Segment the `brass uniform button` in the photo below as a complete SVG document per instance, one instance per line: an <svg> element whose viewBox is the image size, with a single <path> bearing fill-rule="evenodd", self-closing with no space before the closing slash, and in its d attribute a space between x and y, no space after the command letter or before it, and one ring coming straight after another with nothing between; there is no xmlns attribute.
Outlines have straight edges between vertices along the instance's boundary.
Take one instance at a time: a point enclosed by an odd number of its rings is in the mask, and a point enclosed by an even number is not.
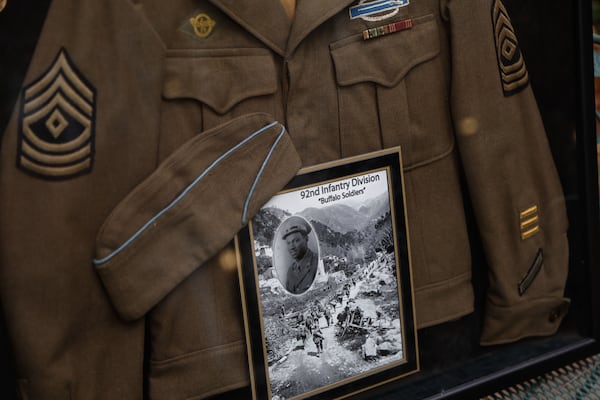
<svg viewBox="0 0 600 400"><path fill-rule="evenodd" d="M0 0L0 12L2 12L6 6L7 2L7 0Z"/></svg>
<svg viewBox="0 0 600 400"><path fill-rule="evenodd" d="M570 305L570 301L569 300L565 300L558 306L552 310L551 311L548 319L550 323L553 323L565 316L567 313Z"/></svg>
<svg viewBox="0 0 600 400"><path fill-rule="evenodd" d="M554 310L550 312L549 318L549 322L552 323L556 322L560 316L558 310Z"/></svg>

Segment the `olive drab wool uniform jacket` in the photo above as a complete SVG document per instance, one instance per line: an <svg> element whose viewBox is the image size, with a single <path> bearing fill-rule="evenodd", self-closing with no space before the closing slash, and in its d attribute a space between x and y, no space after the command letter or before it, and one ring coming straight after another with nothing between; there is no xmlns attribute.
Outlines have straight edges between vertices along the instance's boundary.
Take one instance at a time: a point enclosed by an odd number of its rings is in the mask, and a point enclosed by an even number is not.
<svg viewBox="0 0 600 400"><path fill-rule="evenodd" d="M292 20L278 1L53 0L23 88L3 140L0 181L0 294L17 360L18 389L23 399L140 399L146 382L150 399L202 398L249 384L235 259L228 243L258 208L287 183L300 167L399 145L403 152L417 322L419 327L432 326L473 312L472 266L462 196L468 192L489 266L489 281L481 343L495 344L555 333L568 306L563 292L567 271L567 223L562 194L520 50L510 20L500 0L299 1ZM461 189L460 169L466 178L466 190ZM144 341L151 353L144 359Z"/></svg>

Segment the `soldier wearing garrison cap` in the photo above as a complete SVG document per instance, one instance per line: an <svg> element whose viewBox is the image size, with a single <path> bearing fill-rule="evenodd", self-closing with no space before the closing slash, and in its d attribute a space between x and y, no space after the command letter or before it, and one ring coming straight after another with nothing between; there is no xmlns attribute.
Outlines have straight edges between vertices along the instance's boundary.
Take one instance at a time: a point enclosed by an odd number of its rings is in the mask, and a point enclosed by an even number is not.
<svg viewBox="0 0 600 400"><path fill-rule="evenodd" d="M286 243L288 252L292 258L292 262L287 271L285 286L288 291L294 294L300 294L309 289L316 275L318 263L318 257L308 246L309 234L312 230L309 224L303 219L299 217L290 217L290 224L283 232L282 238Z"/></svg>

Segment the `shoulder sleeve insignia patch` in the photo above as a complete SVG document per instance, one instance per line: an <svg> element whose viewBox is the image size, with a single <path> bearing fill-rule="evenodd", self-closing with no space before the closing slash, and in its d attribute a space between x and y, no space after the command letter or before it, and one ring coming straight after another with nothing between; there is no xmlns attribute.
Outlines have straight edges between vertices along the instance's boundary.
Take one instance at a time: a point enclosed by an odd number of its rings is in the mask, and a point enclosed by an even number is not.
<svg viewBox="0 0 600 400"><path fill-rule="evenodd" d="M492 18L495 40L497 57L502 87L504 95L507 96L517 93L526 87L529 81L527 69L520 50L516 36L506 9L501 0L494 0L492 6Z"/></svg>
<svg viewBox="0 0 600 400"><path fill-rule="evenodd" d="M49 179L64 179L89 173L92 168L94 151L96 90L75 67L64 47L45 73L24 89L21 98L20 131L18 145L17 165L20 169L37 176Z"/></svg>

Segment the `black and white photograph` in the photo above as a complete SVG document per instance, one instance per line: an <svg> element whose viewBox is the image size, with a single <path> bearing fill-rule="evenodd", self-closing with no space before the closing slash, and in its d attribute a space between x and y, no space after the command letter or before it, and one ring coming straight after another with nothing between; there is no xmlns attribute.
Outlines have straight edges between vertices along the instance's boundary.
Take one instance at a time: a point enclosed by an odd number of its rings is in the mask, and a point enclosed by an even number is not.
<svg viewBox="0 0 600 400"><path fill-rule="evenodd" d="M397 227L395 208L402 205L402 197L394 198L389 167L382 167L297 187L281 192L264 205L249 225L263 336L264 364L268 398L278 400L307 398L387 369L407 363L405 336L415 335L407 329L415 324L407 322L406 303L403 299L402 279L410 280L410 275L400 276L399 263L409 261L404 248L401 252L397 243L406 243L406 231L404 225ZM411 339L409 352L414 353L414 339Z"/></svg>
<svg viewBox="0 0 600 400"><path fill-rule="evenodd" d="M271 247L273 251L272 264L275 269L277 278L286 290L292 294L302 294L310 288L315 280L319 263L318 239L314 230L309 222L299 215L295 215L288 218L280 224L273 239Z"/></svg>

